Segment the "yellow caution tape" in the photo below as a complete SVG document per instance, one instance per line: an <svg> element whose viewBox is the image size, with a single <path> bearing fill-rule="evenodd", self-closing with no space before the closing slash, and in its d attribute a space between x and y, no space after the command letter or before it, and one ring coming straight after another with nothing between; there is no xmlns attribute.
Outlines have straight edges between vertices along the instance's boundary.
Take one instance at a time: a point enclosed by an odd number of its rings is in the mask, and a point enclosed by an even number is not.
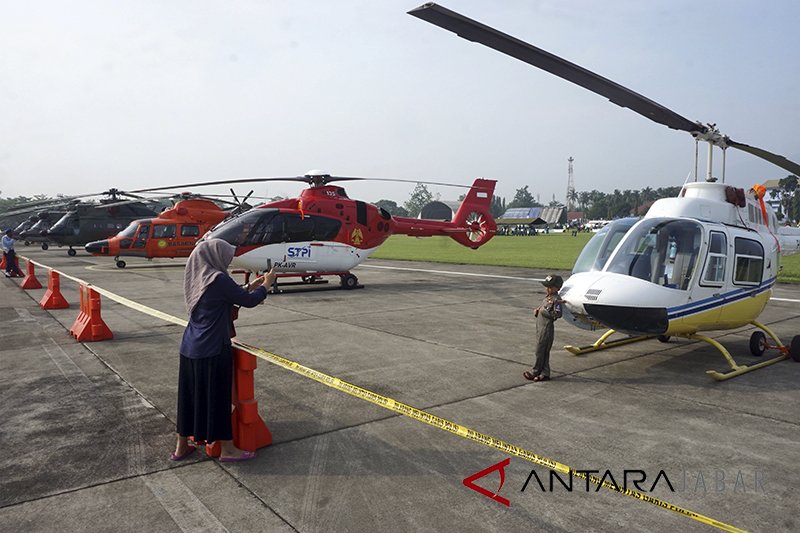
<svg viewBox="0 0 800 533"><path fill-rule="evenodd" d="M235 340L233 345L259 358L358 398L437 428L479 443L552 470L571 475L580 479L585 479L596 485L676 513L724 531L736 533L747 533L747 531L632 489L624 488L602 478L579 471L562 463L468 428L445 419L315 370L257 347ZM148 315L182 326L186 326L187 321L123 297L74 277L58 272L63 276L76 282L86 284L99 293L118 303ZM46 268L50 268L37 262L33 263Z"/></svg>

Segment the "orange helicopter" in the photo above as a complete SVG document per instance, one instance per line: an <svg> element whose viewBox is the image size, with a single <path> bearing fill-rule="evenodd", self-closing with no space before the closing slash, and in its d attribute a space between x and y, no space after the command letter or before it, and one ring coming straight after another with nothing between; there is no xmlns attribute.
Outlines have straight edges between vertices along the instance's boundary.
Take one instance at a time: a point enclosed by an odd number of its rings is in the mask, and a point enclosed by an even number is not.
<svg viewBox="0 0 800 533"><path fill-rule="evenodd" d="M156 217L134 220L122 231L116 235L107 239L90 242L85 245L85 251L96 256L113 256L118 268L125 268L126 262L119 257L124 256L151 258L165 258L188 257L199 239L211 228L233 213L221 208L209 198L188 193L182 193L172 198L179 198L174 206L159 213ZM237 203L215 200L235 206L234 210L242 210L248 207L244 202L249 198L249 194L241 202Z"/></svg>
<svg viewBox="0 0 800 533"><path fill-rule="evenodd" d="M496 181L477 178L471 186L432 182L428 184L462 187L469 190L451 221L421 219L395 216L372 204L349 198L343 187L329 184L336 181L370 180L421 183L415 180L332 176L322 171L313 170L302 176L274 178L253 178L194 183L148 189L148 191L237 183L273 181L301 181L310 184L298 197L271 202L231 217L217 225L206 234L205 238L220 238L236 246L237 250L231 266L249 272L262 272L274 265L279 278L302 277L301 284L324 283L323 276L340 276L342 289L360 288L357 277L349 271L362 262L393 234L402 234L419 237L448 236L465 246L476 249L490 240L497 230L490 208ZM131 250L138 241L143 256L148 242L147 237L156 226L155 218L151 224L132 225L121 234ZM110 244L93 243L85 248L91 253L99 254L105 245L107 255L122 253L111 248ZM281 292L276 285L273 292ZM163 248L170 249L168 242Z"/></svg>

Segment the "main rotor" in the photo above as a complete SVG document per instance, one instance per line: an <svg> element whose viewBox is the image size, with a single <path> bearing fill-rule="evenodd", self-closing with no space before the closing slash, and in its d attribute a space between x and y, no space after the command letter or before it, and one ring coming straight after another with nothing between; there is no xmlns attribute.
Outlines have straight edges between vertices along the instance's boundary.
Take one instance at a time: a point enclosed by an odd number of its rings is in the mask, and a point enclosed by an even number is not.
<svg viewBox="0 0 800 533"><path fill-rule="evenodd" d="M716 124L704 124L699 121L692 121L658 103L615 82L548 52L434 3L428 3L409 11L411 15L455 33L466 40L479 43L541 69L605 97L615 104L629 109L653 121L674 129L689 132L697 142L704 141L708 143L708 166L706 179L713 182L712 171L713 147L718 146L723 152L723 183L724 174L725 151L730 147L747 152L772 163L796 175L800 175L800 165L780 155L730 139L716 128ZM695 180L697 180L698 152L696 148L695 155Z"/></svg>

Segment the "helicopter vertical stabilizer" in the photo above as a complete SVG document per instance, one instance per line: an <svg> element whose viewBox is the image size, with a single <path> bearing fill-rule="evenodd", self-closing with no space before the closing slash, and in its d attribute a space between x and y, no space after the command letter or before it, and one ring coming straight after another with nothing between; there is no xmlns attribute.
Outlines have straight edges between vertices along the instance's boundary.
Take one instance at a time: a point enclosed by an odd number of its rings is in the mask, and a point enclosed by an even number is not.
<svg viewBox="0 0 800 533"><path fill-rule="evenodd" d="M495 187L497 181L477 178L453 218L453 223L459 227L468 226L469 230L465 233L455 233L450 235L452 239L467 247L476 248L486 243L495 235L497 226L491 214L491 204Z"/></svg>

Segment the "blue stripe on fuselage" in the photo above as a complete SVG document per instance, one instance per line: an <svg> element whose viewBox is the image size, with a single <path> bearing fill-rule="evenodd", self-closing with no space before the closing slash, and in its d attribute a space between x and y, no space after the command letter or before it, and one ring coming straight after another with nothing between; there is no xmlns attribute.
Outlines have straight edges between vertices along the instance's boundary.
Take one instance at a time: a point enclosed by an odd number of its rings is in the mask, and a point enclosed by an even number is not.
<svg viewBox="0 0 800 533"><path fill-rule="evenodd" d="M744 288L734 290L722 295L709 297L698 301L673 307L667 309L669 320L691 315L710 310L711 309L732 303L741 299L758 295L771 288L776 283L776 278L774 277L763 282L758 287Z"/></svg>

